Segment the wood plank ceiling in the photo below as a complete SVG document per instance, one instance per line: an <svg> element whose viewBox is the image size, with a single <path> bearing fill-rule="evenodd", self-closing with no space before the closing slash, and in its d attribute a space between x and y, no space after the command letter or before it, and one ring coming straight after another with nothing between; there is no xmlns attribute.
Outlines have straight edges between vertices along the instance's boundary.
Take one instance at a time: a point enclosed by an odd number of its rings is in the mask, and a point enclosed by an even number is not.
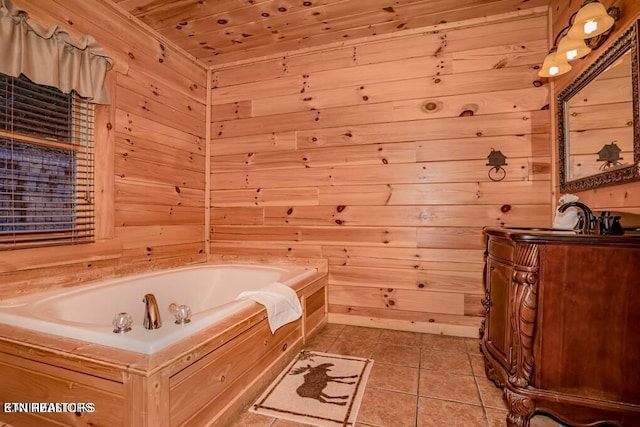
<svg viewBox="0 0 640 427"><path fill-rule="evenodd" d="M129 12L206 64L213 65L272 55L357 38L479 17L547 4L549 0L113 0Z"/></svg>

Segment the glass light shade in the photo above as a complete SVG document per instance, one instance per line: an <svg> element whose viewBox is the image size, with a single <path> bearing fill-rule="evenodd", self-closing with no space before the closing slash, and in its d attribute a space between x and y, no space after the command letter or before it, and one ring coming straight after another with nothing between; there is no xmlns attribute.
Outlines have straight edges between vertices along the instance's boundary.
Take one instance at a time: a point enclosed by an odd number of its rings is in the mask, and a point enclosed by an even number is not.
<svg viewBox="0 0 640 427"><path fill-rule="evenodd" d="M554 47L550 52L545 59L541 68L538 74L541 77L555 77L566 73L571 70L571 66L564 58L557 56L557 51Z"/></svg>
<svg viewBox="0 0 640 427"><path fill-rule="evenodd" d="M591 50L585 43L584 39L573 39L565 35L560 41L557 48L557 55L562 58L566 61L574 60L586 56Z"/></svg>
<svg viewBox="0 0 640 427"><path fill-rule="evenodd" d="M586 39L594 37L603 33L610 29L613 25L615 21L613 17L609 16L604 6L599 1L595 1L586 4L577 12L573 25L566 36L575 39L579 38Z"/></svg>

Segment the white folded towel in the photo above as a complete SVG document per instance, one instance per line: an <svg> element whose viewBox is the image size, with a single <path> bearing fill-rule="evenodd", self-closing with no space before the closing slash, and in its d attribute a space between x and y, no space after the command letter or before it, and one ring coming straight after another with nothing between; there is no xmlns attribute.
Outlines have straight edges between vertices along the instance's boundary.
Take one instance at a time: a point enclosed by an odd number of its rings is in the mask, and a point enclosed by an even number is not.
<svg viewBox="0 0 640 427"><path fill-rule="evenodd" d="M263 287L256 291L244 291L236 299L250 299L265 306L271 331L273 334L280 327L301 317L302 313L302 308L296 293L293 289L279 282Z"/></svg>
<svg viewBox="0 0 640 427"><path fill-rule="evenodd" d="M552 226L555 229L565 229L570 230L574 228L577 224L579 220L577 208L572 206L568 208L565 212L559 212L556 208L554 220ZM561 196L558 202L559 206L561 206L567 203L579 201L579 197L573 194L567 193Z"/></svg>
<svg viewBox="0 0 640 427"><path fill-rule="evenodd" d="M578 222L579 218L577 208L573 207L569 207L564 213L556 210L554 219L552 227L556 229L563 229L570 230L574 228Z"/></svg>

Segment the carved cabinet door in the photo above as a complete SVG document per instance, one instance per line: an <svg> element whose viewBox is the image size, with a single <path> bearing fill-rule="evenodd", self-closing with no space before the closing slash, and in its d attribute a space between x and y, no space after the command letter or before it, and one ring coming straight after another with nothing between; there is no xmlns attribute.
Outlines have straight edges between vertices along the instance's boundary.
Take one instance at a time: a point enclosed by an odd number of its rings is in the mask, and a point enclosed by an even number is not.
<svg viewBox="0 0 640 427"><path fill-rule="evenodd" d="M509 369L511 348L510 307L509 303L513 271L513 267L507 264L502 263L490 257L487 259L486 282L489 308L486 319L486 343L488 349L498 361L500 361L506 369Z"/></svg>

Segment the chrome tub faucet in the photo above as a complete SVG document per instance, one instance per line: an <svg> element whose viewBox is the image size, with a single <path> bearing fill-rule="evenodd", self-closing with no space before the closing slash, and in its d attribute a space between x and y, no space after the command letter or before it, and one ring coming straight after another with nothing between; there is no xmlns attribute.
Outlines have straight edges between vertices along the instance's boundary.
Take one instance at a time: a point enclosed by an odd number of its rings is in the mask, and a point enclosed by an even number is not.
<svg viewBox="0 0 640 427"><path fill-rule="evenodd" d="M143 324L144 328L150 330L155 329L159 329L162 325L159 311L156 299L153 294L150 293L145 295L142 301L145 305L145 310Z"/></svg>

